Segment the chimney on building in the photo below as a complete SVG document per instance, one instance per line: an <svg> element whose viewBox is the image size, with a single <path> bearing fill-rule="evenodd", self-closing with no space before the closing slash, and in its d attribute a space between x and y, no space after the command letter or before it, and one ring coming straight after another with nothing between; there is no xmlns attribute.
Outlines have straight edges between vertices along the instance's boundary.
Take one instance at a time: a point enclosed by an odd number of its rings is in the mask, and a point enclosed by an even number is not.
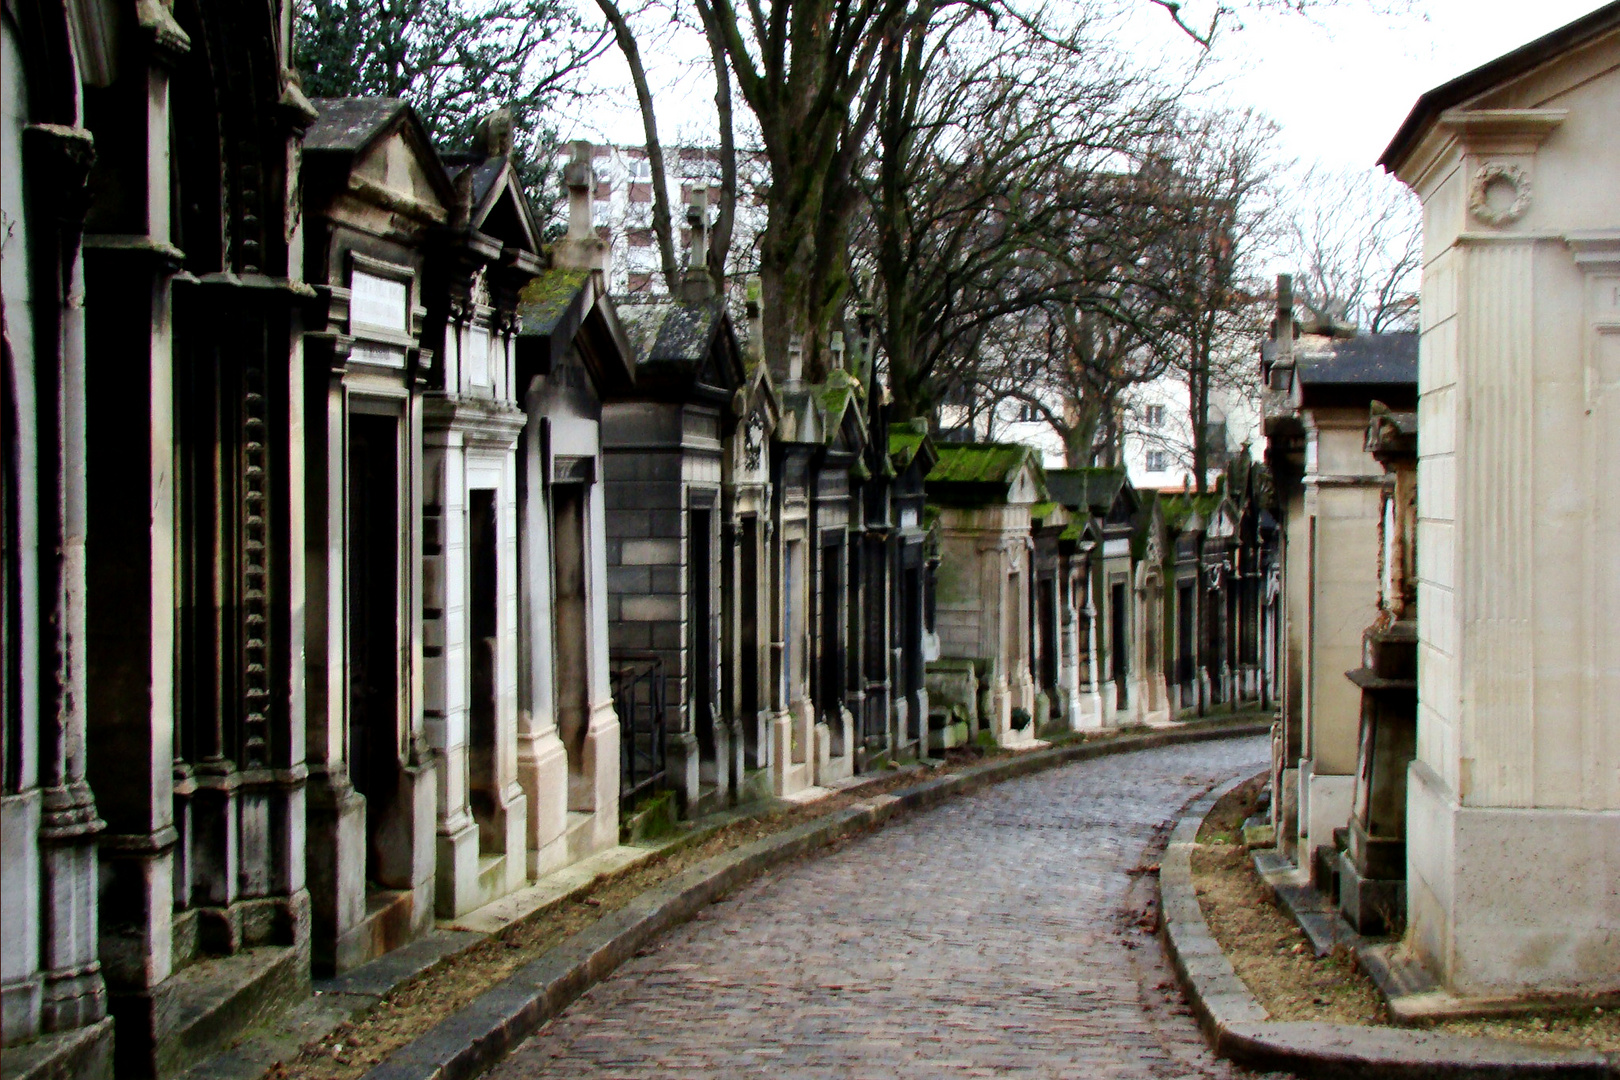
<svg viewBox="0 0 1620 1080"><path fill-rule="evenodd" d="M566 235L551 247L551 258L553 267L610 272L611 247L596 234L593 221L593 186L594 182L593 147L588 140L575 140L569 144L570 158L563 170L563 179L568 191L568 226Z"/></svg>
<svg viewBox="0 0 1620 1080"><path fill-rule="evenodd" d="M716 293L713 278L708 266L708 233L707 186L693 188L687 212L687 220L691 235L689 263L681 285L681 298L689 302L701 302L712 298Z"/></svg>
<svg viewBox="0 0 1620 1080"><path fill-rule="evenodd" d="M845 340L842 331L833 330L830 335L829 342L829 351L831 355L830 370L847 370L845 366Z"/></svg>

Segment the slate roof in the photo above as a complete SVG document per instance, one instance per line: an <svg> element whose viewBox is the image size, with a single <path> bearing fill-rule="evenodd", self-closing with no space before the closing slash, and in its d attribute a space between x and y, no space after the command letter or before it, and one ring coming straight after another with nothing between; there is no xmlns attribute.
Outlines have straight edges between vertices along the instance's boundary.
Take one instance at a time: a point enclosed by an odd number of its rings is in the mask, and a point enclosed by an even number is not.
<svg viewBox="0 0 1620 1080"><path fill-rule="evenodd" d="M1418 336L1415 332L1365 335L1345 339L1303 339L1295 351L1297 377L1303 387L1416 384L1418 372Z"/></svg>
<svg viewBox="0 0 1620 1080"><path fill-rule="evenodd" d="M1107 512L1125 481L1127 473L1123 467L1088 467L1047 470L1046 477L1048 489L1054 499L1073 509L1083 508L1100 513Z"/></svg>
<svg viewBox="0 0 1620 1080"><path fill-rule="evenodd" d="M445 155L449 174L454 179L471 168L471 191L473 206L478 207L482 205L507 168L508 161L507 157L493 157L469 164L465 160L463 155ZM458 161L458 156L464 159Z"/></svg>
<svg viewBox="0 0 1620 1080"><path fill-rule="evenodd" d="M337 151L355 153L365 148L409 106L401 99L384 97L353 97L349 98L317 98L311 101L320 114L305 134L303 152Z"/></svg>
<svg viewBox="0 0 1620 1080"><path fill-rule="evenodd" d="M1424 133L1443 112L1502 84L1527 73L1546 62L1567 53L1620 26L1620 2L1614 2L1424 93L1418 100L1377 162L1391 172L1398 170Z"/></svg>
<svg viewBox="0 0 1620 1080"><path fill-rule="evenodd" d="M647 298L633 297L615 297L620 317L635 348L638 363L668 363L701 364L709 354L715 334L720 328L723 311L722 301L718 299L693 303L668 297Z"/></svg>

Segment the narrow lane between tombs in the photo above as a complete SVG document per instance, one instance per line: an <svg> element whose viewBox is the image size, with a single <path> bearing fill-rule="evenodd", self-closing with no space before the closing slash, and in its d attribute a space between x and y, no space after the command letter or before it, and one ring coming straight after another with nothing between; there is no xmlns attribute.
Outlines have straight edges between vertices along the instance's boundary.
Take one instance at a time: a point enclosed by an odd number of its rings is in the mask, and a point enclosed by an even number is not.
<svg viewBox="0 0 1620 1080"><path fill-rule="evenodd" d="M560 1077L901 1078L950 1076L1216 1078L1249 1075L1208 1053L1152 930L1154 884L1143 868L1156 863L1168 826L1185 804L1217 783L1265 768L1269 744L1261 737L1162 748L1089 761L1003 784L915 816L752 884L648 948L530 1039L490 1075L506 1080Z"/></svg>

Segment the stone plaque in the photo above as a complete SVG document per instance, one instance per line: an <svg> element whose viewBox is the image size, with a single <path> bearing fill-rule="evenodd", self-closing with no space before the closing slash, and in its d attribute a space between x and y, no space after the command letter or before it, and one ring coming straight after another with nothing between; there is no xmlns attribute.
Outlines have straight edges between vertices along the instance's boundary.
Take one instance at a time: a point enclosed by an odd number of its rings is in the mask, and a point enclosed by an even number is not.
<svg viewBox="0 0 1620 1080"><path fill-rule="evenodd" d="M350 362L368 364L399 369L404 369L406 362L406 350L400 346L383 344L362 340L356 340L351 347Z"/></svg>
<svg viewBox="0 0 1620 1080"><path fill-rule="evenodd" d="M590 483L594 481L594 456L579 456L557 455L553 461L553 483Z"/></svg>
<svg viewBox="0 0 1620 1080"><path fill-rule="evenodd" d="M490 366L491 336L487 329L475 326L469 328L465 336L465 349L463 367L466 379L471 385L487 387L493 385L493 381Z"/></svg>
<svg viewBox="0 0 1620 1080"><path fill-rule="evenodd" d="M351 275L350 326L369 326L400 333L409 333L408 289L406 282L382 277L356 269Z"/></svg>

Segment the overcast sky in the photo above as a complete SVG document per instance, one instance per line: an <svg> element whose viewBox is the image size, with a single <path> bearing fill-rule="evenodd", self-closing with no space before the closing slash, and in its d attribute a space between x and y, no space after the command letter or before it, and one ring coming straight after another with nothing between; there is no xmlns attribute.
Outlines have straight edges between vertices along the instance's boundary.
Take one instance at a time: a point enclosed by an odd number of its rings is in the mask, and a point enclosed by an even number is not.
<svg viewBox="0 0 1620 1080"><path fill-rule="evenodd" d="M1281 126L1287 152L1307 163L1314 160L1338 167L1371 167L1421 93L1602 6L1590 0L1415 0L1413 15L1380 15L1352 3L1312 19L1276 16L1253 21L1218 43L1213 63L1223 82L1218 94L1237 104L1254 105L1271 115ZM1174 28L1163 18L1144 47L1196 49L1190 42L1177 42Z"/></svg>
<svg viewBox="0 0 1620 1080"><path fill-rule="evenodd" d="M1281 124L1284 152L1306 165L1316 161L1338 168L1371 168L1420 93L1602 6L1592 0L1413 0L1411 14L1374 13L1374 1L1345 0L1334 9L1311 17L1271 15L1222 32L1208 69L1219 84L1209 93L1212 101L1259 108ZM1122 3L1129 17L1119 23L1124 44L1146 64L1186 65L1199 56L1199 49L1147 0ZM628 74L615 51L598 63L593 80L620 104L605 109L599 95L587 116L578 116L578 135L621 142L640 142L640 123L628 90ZM657 49L649 50L656 84L662 82L660 123L666 140L697 136L689 127L693 115L711 109L712 84L690 74L681 88L670 87L665 80L692 63L660 63ZM1194 17L1217 0L1185 0ZM582 9L593 22L600 19L591 0L581 0ZM1387 8L1395 0L1376 0Z"/></svg>

